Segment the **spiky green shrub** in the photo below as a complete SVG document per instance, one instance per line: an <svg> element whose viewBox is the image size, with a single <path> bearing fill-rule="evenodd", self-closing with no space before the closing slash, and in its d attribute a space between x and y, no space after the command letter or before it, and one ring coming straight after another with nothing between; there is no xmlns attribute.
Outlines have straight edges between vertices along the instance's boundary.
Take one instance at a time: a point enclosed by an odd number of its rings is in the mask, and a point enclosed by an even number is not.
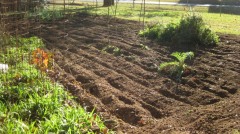
<svg viewBox="0 0 240 134"><path fill-rule="evenodd" d="M189 15L181 19L180 23L176 29L175 34L172 38L172 43L173 47L182 48L187 48L194 49L200 47L206 47L213 46L217 44L219 40L218 36L207 27L206 26L201 16L191 15Z"/></svg>
<svg viewBox="0 0 240 134"><path fill-rule="evenodd" d="M194 57L194 53L192 52L182 52L184 53L179 52L175 52L170 55L174 58L175 58L174 61L166 62L160 64L159 69L160 73L170 75L168 76L173 77L177 79L177 80L181 80L182 75L187 66L186 62L185 64L186 59L192 59Z"/></svg>
<svg viewBox="0 0 240 134"><path fill-rule="evenodd" d="M139 35L143 37L143 36L147 37L151 39L158 39L162 33L165 27L164 26L164 25L158 23L158 24L151 25L146 28L145 30L141 30L139 33Z"/></svg>
<svg viewBox="0 0 240 134"><path fill-rule="evenodd" d="M174 23L171 23L167 25L163 30L162 34L160 36L159 34L158 40L162 42L172 42L172 37L175 36L177 27L178 25Z"/></svg>
<svg viewBox="0 0 240 134"><path fill-rule="evenodd" d="M218 43L219 39L219 37L206 26L201 16L192 15L188 15L186 16L181 19L179 24L177 24L171 23L166 26L164 26L161 24L156 24L150 27L147 27L144 31L140 31L139 34L141 36L145 36L151 39L156 39L160 42L168 42L172 48L179 49L192 50L198 48L203 48L207 47L214 46Z"/></svg>

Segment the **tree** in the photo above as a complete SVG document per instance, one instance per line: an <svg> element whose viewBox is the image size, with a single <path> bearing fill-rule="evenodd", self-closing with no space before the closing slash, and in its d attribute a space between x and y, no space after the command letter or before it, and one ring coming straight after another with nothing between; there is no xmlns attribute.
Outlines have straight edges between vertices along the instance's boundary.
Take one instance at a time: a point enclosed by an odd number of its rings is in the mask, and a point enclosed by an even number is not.
<svg viewBox="0 0 240 134"><path fill-rule="evenodd" d="M114 0L104 0L103 6L106 7L114 5Z"/></svg>

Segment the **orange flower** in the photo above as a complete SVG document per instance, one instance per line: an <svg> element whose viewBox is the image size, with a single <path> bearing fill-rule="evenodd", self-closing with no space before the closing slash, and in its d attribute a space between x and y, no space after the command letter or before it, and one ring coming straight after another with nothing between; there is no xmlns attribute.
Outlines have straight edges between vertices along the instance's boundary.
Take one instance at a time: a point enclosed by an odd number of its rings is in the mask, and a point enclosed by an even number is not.
<svg viewBox="0 0 240 134"><path fill-rule="evenodd" d="M33 51L32 56L32 64L36 65L38 67L42 69L40 70L46 70L48 67L49 59L50 57L48 53L47 53L43 50L39 48L37 48L37 49Z"/></svg>

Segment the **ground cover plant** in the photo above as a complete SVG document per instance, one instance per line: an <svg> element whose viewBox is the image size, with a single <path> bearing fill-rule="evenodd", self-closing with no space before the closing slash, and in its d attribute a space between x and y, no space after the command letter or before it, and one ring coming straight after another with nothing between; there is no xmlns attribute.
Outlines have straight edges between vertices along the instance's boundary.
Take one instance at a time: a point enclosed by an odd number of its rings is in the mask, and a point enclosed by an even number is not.
<svg viewBox="0 0 240 134"><path fill-rule="evenodd" d="M14 38L10 36L1 36L0 39L3 40L9 44L1 44L0 55L0 62L3 63L8 64L9 68L6 72L0 72L0 133L73 133L107 133L108 131L99 117L94 112L88 113L82 107L77 104L72 96L66 91L65 91L63 86L55 82L46 76L46 71L50 69L51 65L51 58L50 54L41 49L43 46L42 40L36 37L26 38Z"/></svg>
<svg viewBox="0 0 240 134"><path fill-rule="evenodd" d="M145 36L152 39L155 39L161 42L169 42L171 47L175 49L188 49L204 48L214 46L219 42L219 37L207 27L203 21L202 17L192 14L194 15L188 15L180 20L179 24L175 24L173 23L169 24L165 27L164 25L160 24L156 24L152 26L149 26L144 30L139 33L140 36Z"/></svg>

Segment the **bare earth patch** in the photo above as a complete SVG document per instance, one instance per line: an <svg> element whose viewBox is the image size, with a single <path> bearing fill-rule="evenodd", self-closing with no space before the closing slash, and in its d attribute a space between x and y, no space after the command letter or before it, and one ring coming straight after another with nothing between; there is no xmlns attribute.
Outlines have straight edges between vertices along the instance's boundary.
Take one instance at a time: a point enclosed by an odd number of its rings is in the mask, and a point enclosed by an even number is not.
<svg viewBox="0 0 240 134"><path fill-rule="evenodd" d="M183 78L183 82L178 87L176 82L166 77L160 76L157 71L158 65L163 62L168 61L170 52L167 47L156 44L154 41L145 40L137 36L137 34L140 28L138 22L111 18L108 22L108 17L94 16L90 16L82 14L78 14L74 18L67 21L64 20L49 24L43 24L42 32L38 36L43 38L48 49L54 53L56 64L55 68L56 72L50 75L61 82L73 95L77 97L80 104L90 111L94 108L99 115L101 115L107 126L119 133L142 133L146 134L169 133L229 133L235 130L240 130L240 94L239 90L240 84L240 37L231 35L221 35L221 42L219 46L209 49L197 51L194 61L191 66L195 72ZM119 56L101 50L108 45L116 46L121 49ZM140 44L148 45L150 49L143 49Z"/></svg>

